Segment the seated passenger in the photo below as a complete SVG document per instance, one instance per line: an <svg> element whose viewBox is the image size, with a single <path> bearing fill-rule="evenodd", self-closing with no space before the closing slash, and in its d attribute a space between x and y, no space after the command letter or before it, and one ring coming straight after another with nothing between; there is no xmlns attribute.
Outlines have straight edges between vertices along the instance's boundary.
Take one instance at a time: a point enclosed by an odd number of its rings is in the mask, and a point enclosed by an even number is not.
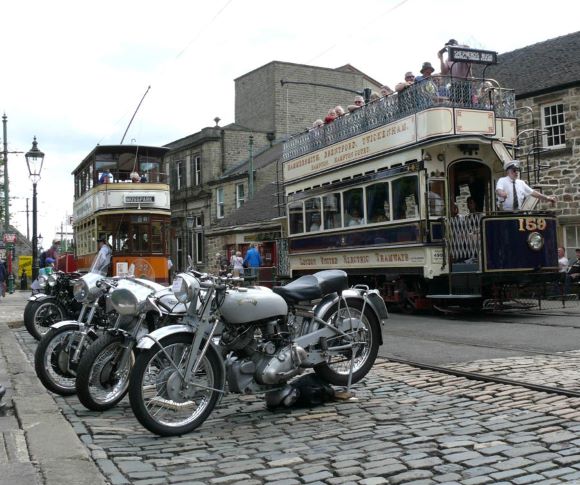
<svg viewBox="0 0 580 485"><path fill-rule="evenodd" d="M318 213L314 213L311 220L311 224L309 228L309 232L318 231L321 229L321 225L320 227L321 221L320 214Z"/></svg>
<svg viewBox="0 0 580 485"><path fill-rule="evenodd" d="M102 184L112 183L113 177L109 170L110 169L104 169L104 171L101 175L99 179L99 183Z"/></svg>
<svg viewBox="0 0 580 485"><path fill-rule="evenodd" d="M138 172L132 172L130 175L130 179L132 183L139 183L141 182L141 178Z"/></svg>
<svg viewBox="0 0 580 485"><path fill-rule="evenodd" d="M369 99L370 102L374 102L379 100L381 96L376 92L374 91L372 92L371 93Z"/></svg>
<svg viewBox="0 0 580 485"><path fill-rule="evenodd" d="M360 211L357 209L353 209L352 213L350 215L350 219L348 223L348 227L353 226L360 225L365 223L363 217L361 217Z"/></svg>
<svg viewBox="0 0 580 485"><path fill-rule="evenodd" d="M400 93L409 87L413 85L415 81L415 77L413 73L409 71L405 73L405 80L402 82L398 83L395 87L395 91Z"/></svg>
<svg viewBox="0 0 580 485"><path fill-rule="evenodd" d="M345 111L343 107L339 105L337 105L334 109L337 116L337 117L341 117L341 116L345 115Z"/></svg>
<svg viewBox="0 0 580 485"><path fill-rule="evenodd" d="M324 121L322 119L318 119L314 121L312 125L312 129L314 129L318 128L323 125L324 125Z"/></svg>
<svg viewBox="0 0 580 485"><path fill-rule="evenodd" d="M380 89L380 93L382 97L385 97L390 95L394 93L394 91L389 87L385 85L383 85Z"/></svg>

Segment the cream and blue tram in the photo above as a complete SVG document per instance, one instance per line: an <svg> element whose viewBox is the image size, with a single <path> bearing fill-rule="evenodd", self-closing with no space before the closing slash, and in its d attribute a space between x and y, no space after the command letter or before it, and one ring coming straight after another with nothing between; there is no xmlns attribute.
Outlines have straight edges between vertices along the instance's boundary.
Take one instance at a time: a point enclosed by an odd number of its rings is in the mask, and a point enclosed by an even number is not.
<svg viewBox="0 0 580 485"><path fill-rule="evenodd" d="M385 300L396 303L406 310L426 308L436 303L479 307L508 297L509 288L543 284L557 277L556 216L535 199L526 201L522 210L515 212L502 211L495 192L496 181L505 174L503 164L514 158L517 136L514 92L485 79L441 79L416 84L400 94L383 98L329 124L291 138L284 146L283 171L287 206L289 266L293 277L325 269L340 268L348 272L351 280L382 289Z"/></svg>

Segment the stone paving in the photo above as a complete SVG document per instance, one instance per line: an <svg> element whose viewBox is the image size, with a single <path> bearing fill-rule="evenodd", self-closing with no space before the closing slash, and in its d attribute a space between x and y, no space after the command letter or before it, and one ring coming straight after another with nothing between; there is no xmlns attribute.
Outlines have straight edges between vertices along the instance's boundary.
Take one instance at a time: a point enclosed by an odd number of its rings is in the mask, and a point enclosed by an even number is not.
<svg viewBox="0 0 580 485"><path fill-rule="evenodd" d="M103 413L92 412L83 408L75 397L55 396L56 402L111 484L262 484L281 485L304 484L406 484L421 485L442 483L472 485L492 483L519 484L580 483L580 399L567 398L510 386L480 382L382 361L378 363L364 381L355 386L357 400L333 402L320 407L267 411L262 400L254 396L227 395L203 426L186 436L160 439L144 430L133 416L126 398L116 408ZM507 377L522 376L537 379L543 384L579 385L580 379L576 375L578 352L567 356L540 356L503 359L456 365L463 370L486 370ZM24 330L14 330L18 340L31 360L35 343Z"/></svg>

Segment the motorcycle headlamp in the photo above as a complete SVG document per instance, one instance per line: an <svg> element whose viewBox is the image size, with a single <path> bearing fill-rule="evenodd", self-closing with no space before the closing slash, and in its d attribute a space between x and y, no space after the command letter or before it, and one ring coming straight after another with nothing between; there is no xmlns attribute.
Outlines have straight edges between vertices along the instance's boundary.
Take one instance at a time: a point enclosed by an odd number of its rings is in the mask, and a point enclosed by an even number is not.
<svg viewBox="0 0 580 485"><path fill-rule="evenodd" d="M39 275L38 277L38 281L39 287L43 289L44 288L46 287L48 279L46 275Z"/></svg>
<svg viewBox="0 0 580 485"><path fill-rule="evenodd" d="M104 278L96 273L88 273L75 282L73 286L73 295L76 300L81 303L94 300L101 294L101 289L97 286L97 282Z"/></svg>
<svg viewBox="0 0 580 485"><path fill-rule="evenodd" d="M533 250L538 251L543 247L544 243L544 239L542 235L537 232L533 232L528 235L527 242L528 246Z"/></svg>
<svg viewBox="0 0 580 485"><path fill-rule="evenodd" d="M110 294L110 303L119 315L135 315L141 312L147 301L147 298L154 292L151 288L136 283L129 280L120 280L117 287Z"/></svg>
<svg viewBox="0 0 580 485"><path fill-rule="evenodd" d="M172 290L175 296L180 303L195 302L197 301L201 287L199 281L193 276L186 273L182 273L175 277L172 286Z"/></svg>
<svg viewBox="0 0 580 485"><path fill-rule="evenodd" d="M48 285L52 287L54 287L56 284L58 279L58 275L55 273L53 273L48 276Z"/></svg>

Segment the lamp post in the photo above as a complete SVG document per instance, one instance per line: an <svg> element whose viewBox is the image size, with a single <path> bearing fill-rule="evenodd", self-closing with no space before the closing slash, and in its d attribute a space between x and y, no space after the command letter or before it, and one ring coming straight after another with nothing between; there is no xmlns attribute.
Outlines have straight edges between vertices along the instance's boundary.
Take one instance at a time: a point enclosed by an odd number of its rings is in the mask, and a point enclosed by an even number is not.
<svg viewBox="0 0 580 485"><path fill-rule="evenodd" d="M40 179L44 158L44 153L38 149L36 137L34 137L31 150L25 154L25 157L29 173L29 177L32 182L33 186L32 224L32 277L34 281L37 278L38 274L38 249L37 226L37 184Z"/></svg>
<svg viewBox="0 0 580 485"><path fill-rule="evenodd" d="M191 233L193 229L194 225L194 216L190 214L186 218L187 233L186 242L187 247L186 252L186 266L190 265L189 264L189 261L187 257L188 255L189 257L189 253L191 250L191 246L190 242L192 238Z"/></svg>

